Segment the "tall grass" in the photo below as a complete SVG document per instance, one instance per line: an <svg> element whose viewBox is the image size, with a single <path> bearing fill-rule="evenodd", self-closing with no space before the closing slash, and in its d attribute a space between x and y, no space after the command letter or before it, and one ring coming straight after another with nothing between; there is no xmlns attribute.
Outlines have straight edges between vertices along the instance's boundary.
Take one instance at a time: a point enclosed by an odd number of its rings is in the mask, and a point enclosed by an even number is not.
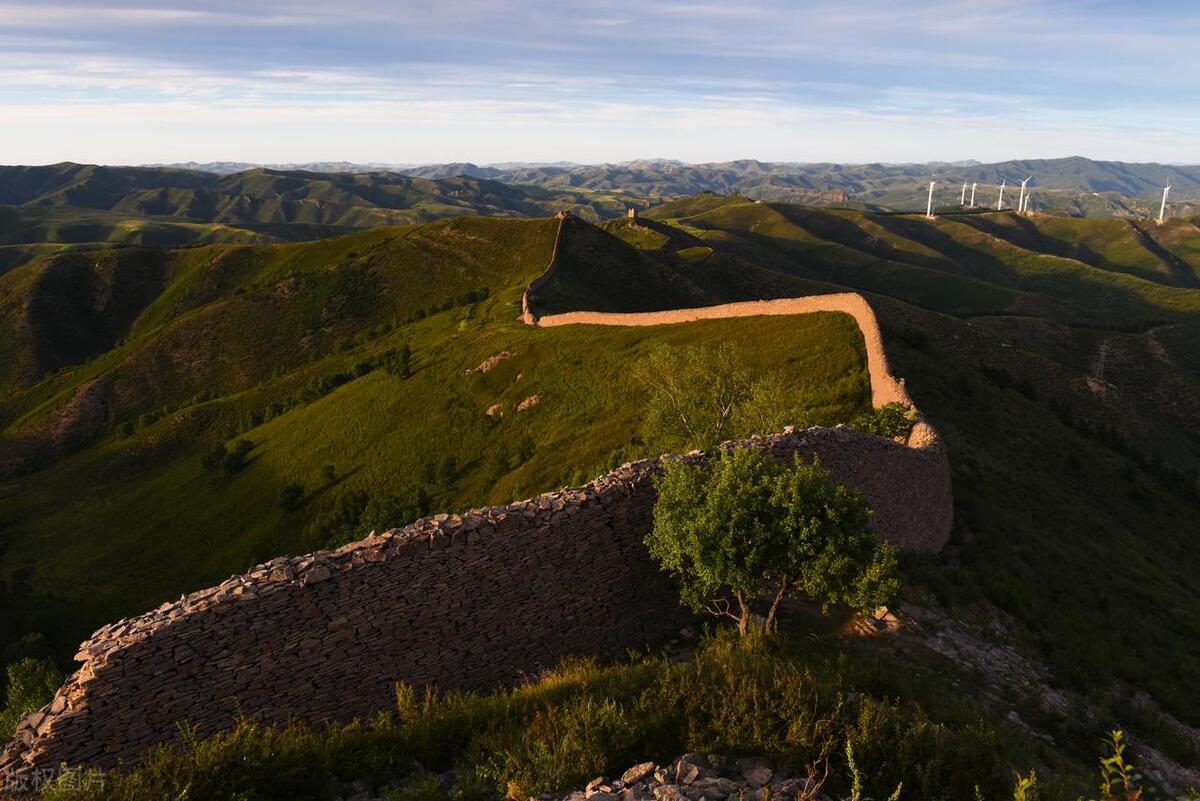
<svg viewBox="0 0 1200 801"><path fill-rule="evenodd" d="M857 684L842 661L779 637L742 639L722 633L705 640L688 660L638 654L611 666L577 658L525 686L483 694L418 692L399 685L395 707L368 720L313 729L297 725L269 727L243 719L230 731L202 740L184 728L180 743L161 747L137 767L108 773L103 787L54 787L44 796L51 801L245 798L264 799L330 799L355 780L378 790L415 786L438 797L451 796L429 777L453 770L456 797L469 800L495 793L519 800L538 793L576 788L598 774L617 774L633 763L650 759L663 762L684 751L767 756L782 770L802 775L810 764L829 762L828 791L847 792L856 781L861 797L887 798L903 782L903 799L949 801L975 797L976 787L988 798L1004 798L1012 786L1005 741L983 719L965 726L934 721L921 707L873 695ZM854 776L846 758L854 754Z"/></svg>

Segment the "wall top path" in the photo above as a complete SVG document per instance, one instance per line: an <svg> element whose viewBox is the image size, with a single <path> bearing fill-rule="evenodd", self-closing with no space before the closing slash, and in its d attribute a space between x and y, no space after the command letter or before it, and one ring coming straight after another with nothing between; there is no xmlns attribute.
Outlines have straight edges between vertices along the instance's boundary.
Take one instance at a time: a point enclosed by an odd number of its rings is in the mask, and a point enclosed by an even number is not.
<svg viewBox="0 0 1200 801"><path fill-rule="evenodd" d="M851 315L863 334L874 408L896 401L917 409L902 379L894 376L889 365L878 320L866 298L857 293L843 293L728 303L702 307L661 311L629 313L578 311L539 316L533 312L535 293L547 283L557 271L560 246L570 213L560 212L558 218L560 222L549 265L542 274L529 283L522 297L522 319L526 324L539 327L553 327L570 325L647 326L667 325L705 320L760 316L796 315L817 312L839 312ZM908 441L910 448L941 447L941 440L933 426L921 416Z"/></svg>

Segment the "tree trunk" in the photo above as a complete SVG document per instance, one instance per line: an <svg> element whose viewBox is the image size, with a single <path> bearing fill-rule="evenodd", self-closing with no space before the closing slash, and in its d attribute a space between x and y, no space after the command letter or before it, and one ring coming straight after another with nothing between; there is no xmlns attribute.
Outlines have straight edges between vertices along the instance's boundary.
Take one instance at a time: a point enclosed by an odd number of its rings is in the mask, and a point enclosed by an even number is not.
<svg viewBox="0 0 1200 801"><path fill-rule="evenodd" d="M764 629L767 632L771 632L774 624L777 611L790 583L790 578L784 574L779 588L774 598L766 618Z"/></svg>
<svg viewBox="0 0 1200 801"><path fill-rule="evenodd" d="M745 637L748 632L751 616L751 611L746 601L742 592L738 591L735 595L739 605L740 610L740 614L738 618L738 629L740 637Z"/></svg>

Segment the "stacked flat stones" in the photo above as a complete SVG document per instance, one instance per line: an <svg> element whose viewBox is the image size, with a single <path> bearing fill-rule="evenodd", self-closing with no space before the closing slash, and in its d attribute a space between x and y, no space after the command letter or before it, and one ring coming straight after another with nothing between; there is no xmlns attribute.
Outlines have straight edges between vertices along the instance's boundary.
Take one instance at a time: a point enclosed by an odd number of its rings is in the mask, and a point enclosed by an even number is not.
<svg viewBox="0 0 1200 801"><path fill-rule="evenodd" d="M682 755L663 767L648 761L631 767L618 778L599 777L588 783L584 789L562 795L548 794L530 801L766 801L777 798L793 801L830 801L812 778L791 778L773 771L766 759L750 758L734 761L718 755L703 756L696 753Z"/></svg>

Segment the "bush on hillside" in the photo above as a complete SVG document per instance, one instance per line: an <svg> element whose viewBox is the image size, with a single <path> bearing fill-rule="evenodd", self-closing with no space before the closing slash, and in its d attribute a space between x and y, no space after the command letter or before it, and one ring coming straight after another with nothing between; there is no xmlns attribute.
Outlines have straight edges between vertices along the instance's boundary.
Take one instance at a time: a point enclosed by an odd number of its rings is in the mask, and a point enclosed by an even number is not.
<svg viewBox="0 0 1200 801"><path fill-rule="evenodd" d="M305 495L305 487L297 482L292 482L284 485L280 492L278 503L279 507L287 512L293 511L299 507Z"/></svg>
<svg viewBox="0 0 1200 801"><path fill-rule="evenodd" d="M916 411L909 406L899 402L891 402L857 417L850 423L851 427L861 432L891 439L906 439L919 419Z"/></svg>
<svg viewBox="0 0 1200 801"><path fill-rule="evenodd" d="M895 548L876 537L869 524L871 511L857 490L833 483L827 470L796 457L790 466L756 449L742 448L721 454L709 469L679 461L668 462L656 483L659 495L652 530L645 541L652 556L680 582L682 601L696 611L733 619L744 636L749 630L754 602L770 600L763 627L771 631L780 602L791 593L818 600L824 608L839 601L867 611L889 601L898 590Z"/></svg>
<svg viewBox="0 0 1200 801"><path fill-rule="evenodd" d="M62 683L64 677L50 659L26 658L7 666L6 703L0 714L0 743L7 743L12 737L21 715L40 708L49 701Z"/></svg>
<svg viewBox="0 0 1200 801"><path fill-rule="evenodd" d="M227 454L226 444L222 443L212 447L201 459L202 466L205 470L212 471L221 467Z"/></svg>
<svg viewBox="0 0 1200 801"><path fill-rule="evenodd" d="M248 456L255 446L252 442L244 438L236 441L225 455L221 462L221 466L227 474L233 475L245 468L248 463Z"/></svg>
<svg viewBox="0 0 1200 801"><path fill-rule="evenodd" d="M391 375L404 379L410 378L411 372L411 359L412 353L410 344L406 342L399 349L393 348L385 352L381 358L384 369Z"/></svg>

